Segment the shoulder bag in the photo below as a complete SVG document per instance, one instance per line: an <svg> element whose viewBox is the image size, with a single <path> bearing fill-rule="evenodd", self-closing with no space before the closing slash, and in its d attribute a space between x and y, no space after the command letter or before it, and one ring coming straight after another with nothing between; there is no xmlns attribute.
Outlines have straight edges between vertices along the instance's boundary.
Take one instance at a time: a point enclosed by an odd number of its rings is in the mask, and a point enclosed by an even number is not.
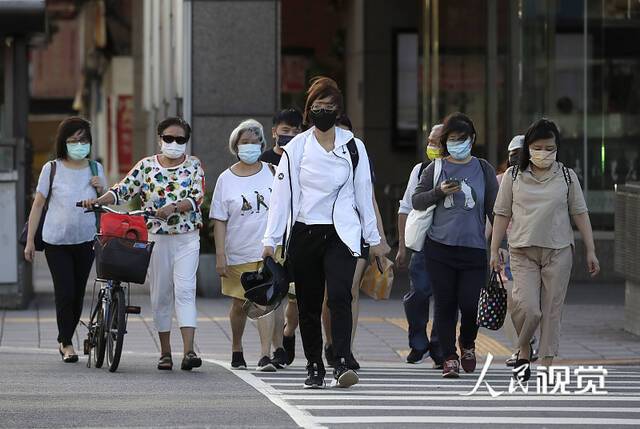
<svg viewBox="0 0 640 429"><path fill-rule="evenodd" d="M422 251L426 238L427 233L433 222L433 216L436 206L435 204L424 210L418 210L412 209L407 218L405 230L405 239L406 247L414 251L418 252ZM439 179L442 169L442 160L437 158L434 162L433 190L435 188Z"/></svg>

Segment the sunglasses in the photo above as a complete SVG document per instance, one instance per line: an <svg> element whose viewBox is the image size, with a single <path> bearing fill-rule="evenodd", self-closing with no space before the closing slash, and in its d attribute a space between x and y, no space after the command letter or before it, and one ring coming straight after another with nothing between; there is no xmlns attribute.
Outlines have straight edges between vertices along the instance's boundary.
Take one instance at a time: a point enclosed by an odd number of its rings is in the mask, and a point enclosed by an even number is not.
<svg viewBox="0 0 640 429"><path fill-rule="evenodd" d="M162 141L166 143L170 143L175 142L180 145L186 144L188 140L186 137L180 136L164 135L160 135Z"/></svg>

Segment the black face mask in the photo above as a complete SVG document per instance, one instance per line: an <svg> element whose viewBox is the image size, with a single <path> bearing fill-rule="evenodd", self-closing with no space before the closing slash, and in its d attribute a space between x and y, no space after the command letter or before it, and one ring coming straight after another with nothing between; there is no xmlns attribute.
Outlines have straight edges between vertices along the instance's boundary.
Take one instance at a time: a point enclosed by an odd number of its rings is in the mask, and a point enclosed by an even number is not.
<svg viewBox="0 0 640 429"><path fill-rule="evenodd" d="M295 136L287 135L277 135L277 142L278 146L282 147L288 144Z"/></svg>
<svg viewBox="0 0 640 429"><path fill-rule="evenodd" d="M509 155L509 166L514 166L519 164L520 157L519 154Z"/></svg>
<svg viewBox="0 0 640 429"><path fill-rule="evenodd" d="M330 111L322 109L319 112L315 113L312 111L308 112L313 123L320 131L325 132L335 125L337 116L337 110Z"/></svg>

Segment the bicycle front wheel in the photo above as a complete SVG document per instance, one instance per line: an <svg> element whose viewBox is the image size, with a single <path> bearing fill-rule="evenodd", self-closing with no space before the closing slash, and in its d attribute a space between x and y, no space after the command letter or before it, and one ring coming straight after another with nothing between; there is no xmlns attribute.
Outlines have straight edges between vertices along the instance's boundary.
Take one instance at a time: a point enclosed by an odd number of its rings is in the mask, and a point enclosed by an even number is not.
<svg viewBox="0 0 640 429"><path fill-rule="evenodd" d="M126 305L124 291L121 287L116 287L112 293L112 301L107 324L108 328L106 339L107 364L111 373L117 370L120 360L122 349L124 336L126 331Z"/></svg>
<svg viewBox="0 0 640 429"><path fill-rule="evenodd" d="M93 363L95 368L101 368L103 364L105 355L106 345L106 325L107 321L105 317L105 310L106 304L100 301L99 300L97 310L95 326L92 327L93 333L92 346L94 347L93 354Z"/></svg>

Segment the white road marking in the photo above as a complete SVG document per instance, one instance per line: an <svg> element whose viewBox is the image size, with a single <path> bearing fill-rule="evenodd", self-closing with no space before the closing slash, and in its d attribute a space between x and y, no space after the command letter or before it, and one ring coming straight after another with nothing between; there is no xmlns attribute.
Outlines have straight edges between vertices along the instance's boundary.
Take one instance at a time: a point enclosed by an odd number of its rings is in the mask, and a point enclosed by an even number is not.
<svg viewBox="0 0 640 429"><path fill-rule="evenodd" d="M434 384L428 384L428 382L434 382L438 383L443 381L441 376L430 379L430 378L413 379L407 378L369 378L361 375L359 385L373 386L368 382L382 382L399 383L396 387L429 386L434 386ZM273 385L286 385L272 382L300 381L301 377L282 377L274 376L272 377L260 377L260 379ZM476 381L471 379L462 379L448 381L452 384L446 384L449 386L475 386ZM627 381L621 380L607 380L605 384L608 387L613 384L637 385L640 390L640 380L631 380ZM508 377L501 379L497 379L491 383L501 383L509 385ZM417 381L421 382L426 384L412 384ZM491 382L492 378L485 378ZM386 383L383 386L392 386ZM293 383L298 385L301 383Z"/></svg>
<svg viewBox="0 0 640 429"><path fill-rule="evenodd" d="M378 383L371 383L363 382L363 378L354 388L358 389L369 388L385 388L407 388L416 389L433 388L444 389L454 387L468 387L470 391L475 385L475 383L428 384L426 383L410 384ZM610 393L616 390L629 390L636 391L640 394L640 386L612 386L607 383L605 391L606 390ZM268 383L272 386L283 387L299 387L301 383L289 382L291 383ZM509 383L505 381L502 384L498 383L490 383L493 388L498 389L508 389ZM567 391L576 389L578 388L574 385L567 386ZM529 387L535 391L535 384Z"/></svg>
<svg viewBox="0 0 640 429"><path fill-rule="evenodd" d="M458 395L441 395L403 396L399 395L395 396L383 395L368 395L364 394L358 395L351 394L347 395L337 395L333 396L325 395L305 395L285 394L281 398L287 400L308 400L363 401L459 401L496 401L497 399L490 396L468 396L462 397ZM640 402L640 396L609 396L545 395L508 395L506 394L499 397L499 401L547 401L551 402L562 401L595 401L618 402Z"/></svg>
<svg viewBox="0 0 640 429"><path fill-rule="evenodd" d="M298 426L307 429L325 429L325 427L318 424L314 417L305 411L284 401L281 394L276 390L247 371L240 371L232 370L226 362L212 359L203 359L206 361L215 364L228 370L267 398L273 403L289 415Z"/></svg>
<svg viewBox="0 0 640 429"><path fill-rule="evenodd" d="M466 415L464 416L370 416L328 417L316 417L315 421L326 424L356 424L379 423L410 423L451 424L455 423L479 425L480 424L506 424L521 425L526 424L549 425L604 425L608 427L612 425L619 425L640 426L640 419L593 418L541 417L525 417L471 416Z"/></svg>
<svg viewBox="0 0 640 429"><path fill-rule="evenodd" d="M609 408L603 407L547 407L515 406L480 406L476 407L468 406L464 407L465 412L473 411L476 412L518 412L522 411L527 412L535 411L552 412L607 413L640 413L640 408L636 407L613 407ZM343 410L398 411L402 410L411 411L451 411L460 412L461 406L427 406L419 405L415 406L407 405L299 405L298 408L305 410Z"/></svg>

